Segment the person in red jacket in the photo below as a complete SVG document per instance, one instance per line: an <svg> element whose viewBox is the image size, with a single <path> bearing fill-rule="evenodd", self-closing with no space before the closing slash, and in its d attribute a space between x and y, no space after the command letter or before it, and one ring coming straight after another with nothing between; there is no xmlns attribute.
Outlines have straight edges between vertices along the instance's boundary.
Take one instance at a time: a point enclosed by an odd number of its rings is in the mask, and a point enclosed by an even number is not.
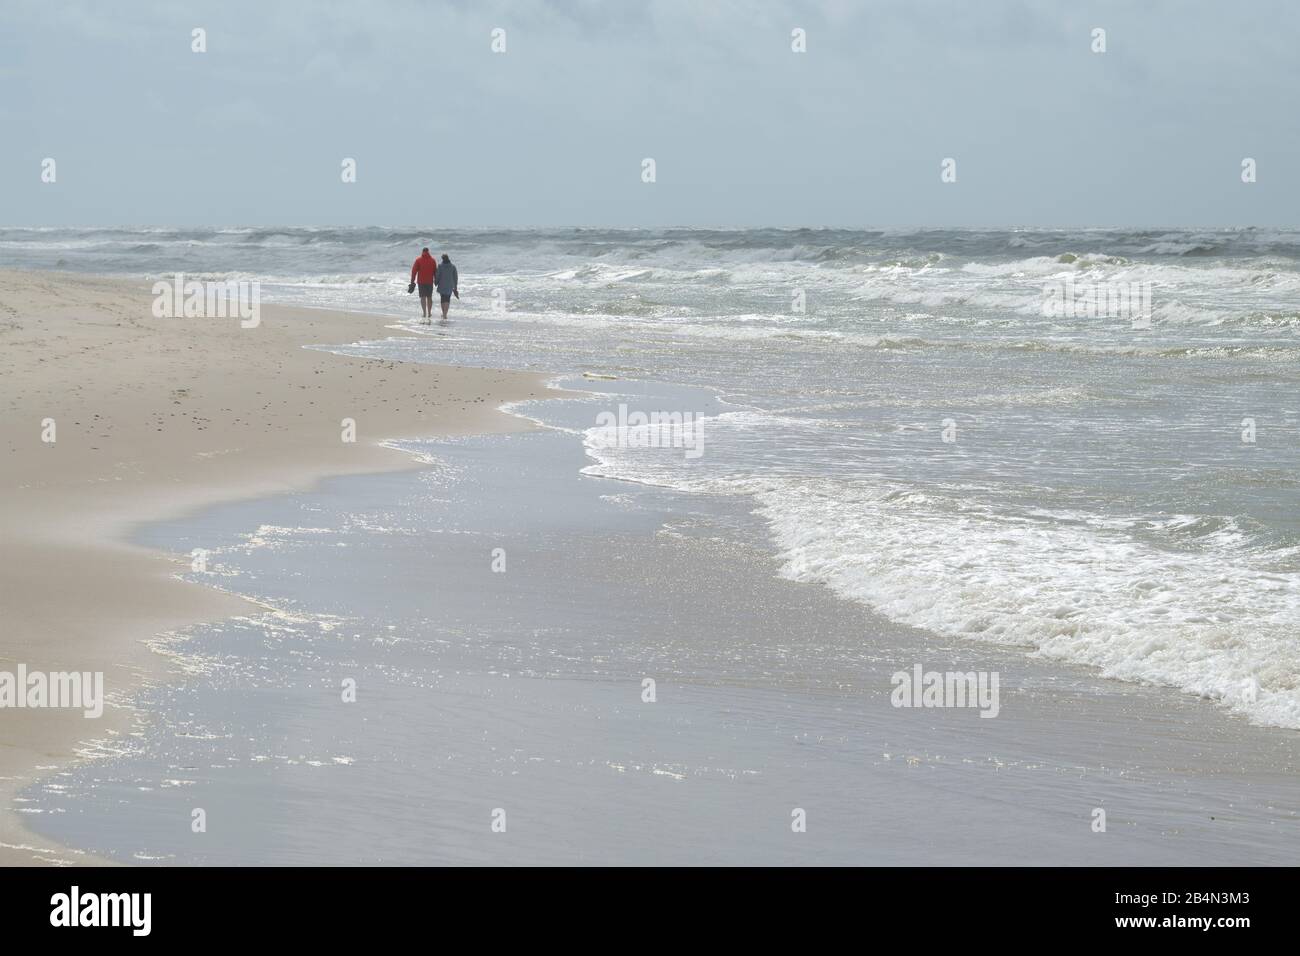
<svg viewBox="0 0 1300 956"><path fill-rule="evenodd" d="M433 304L433 293L437 272L437 266L435 258L431 256L429 249L424 247L421 256L414 261L411 272L411 281L413 285L418 283L420 299L424 324L431 324L431 320Z"/></svg>

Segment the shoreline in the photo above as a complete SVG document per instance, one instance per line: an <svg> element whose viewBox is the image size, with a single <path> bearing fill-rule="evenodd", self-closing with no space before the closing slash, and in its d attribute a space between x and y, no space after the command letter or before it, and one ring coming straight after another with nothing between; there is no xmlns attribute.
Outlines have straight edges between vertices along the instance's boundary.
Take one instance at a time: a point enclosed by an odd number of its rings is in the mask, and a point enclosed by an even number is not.
<svg viewBox="0 0 1300 956"><path fill-rule="evenodd" d="M592 476L574 465L587 459L567 441L554 441L559 457L460 451L463 461L511 486L493 494L472 480L451 520L414 523L457 539L467 515L484 508L498 528L503 508L518 507L520 536L557 526L586 540L600 526L599 548L557 547L544 536L511 547L513 599L551 614L547 644L533 666L543 668L578 607L593 607L632 580L680 578L669 594L693 594L703 580L713 603L674 620L688 637L665 646L656 620L630 627L595 659L629 663L658 655L655 672L686 709L655 709L698 730L710 751L679 751L644 731L620 697L643 671L498 684L496 673L518 659L485 659L477 642L447 688L467 707L443 747L495 732L505 686L519 688L510 723L550 733L520 733L508 753L544 747L547 739L581 739L556 706L619 716L619 736L599 765L616 778L591 777L589 791L660 807L659 796L624 775L633 771L689 785L673 817L715 834L729 827L731 792L708 781L721 771L775 781L802 803L817 801L842 833L859 833L862 823L834 794L867 792L893 823L886 860L930 859L905 808L920 806L943 838L964 846L971 818L987 833L1004 826L999 809L1034 793L1033 807L1015 831L1064 862L1148 864L1275 858L1270 829L1288 824L1286 783L1300 756L1286 730L1258 727L1167 688L1115 683L1073 665L1032 660L1019 648L962 644L885 620L821 585L782 580L766 546L723 561L714 548L752 508L739 499L709 508L704 530L616 551L628 515L591 525ZM147 646L161 632L250 612L250 597L177 578L186 551L151 550L138 529L192 516L201 536L215 532L198 516L217 505L320 490L326 477L420 471L421 461L384 441L504 432L528 433L494 440L546 445L537 435L568 405L525 417L516 404L582 387L558 374L459 369L337 354L303 347L390 335L394 317L268 305L259 330L241 330L237 320L153 320L143 282L85 277L72 291L47 286L0 334L11 415L4 418L7 494L0 511L7 549L0 589L25 596L14 632L0 643L0 666L106 671L111 704L98 722L53 711L0 711L5 730L0 775L8 811L0 819L0 864L132 864L129 859L80 852L76 833L26 828L13 796L39 779L53 783L87 739L131 733L133 717L160 712L143 699L137 711L120 705L122 697L152 686L169 693L174 667ZM1011 703L999 720L961 722L962 714L886 709L890 668L920 661L936 667L991 668L1002 673ZM491 591L468 554L425 550L394 567L416 568L467 601L460 620L476 620L478 596ZM763 735L744 738L745 765L715 767L710 732L716 708L762 717ZM0 271L0 316L11 315L22 289L64 277ZM1109 808L1123 832L1122 846L1104 847L1086 827L1086 810ZM578 833L539 835L527 851L537 863L584 837ZM680 502L684 493L632 482L608 497ZM482 801L499 799L477 789L495 765L467 765L460 792ZM562 773L515 797L554 799L573 785ZM669 383L640 381L637 390L672 393L664 407L697 407ZM59 659L37 657L41 630L65 635ZM794 721L804 742L770 760L786 721ZM48 415L59 420L59 442L41 446L39 422ZM572 563L558 579L582 583L591 593L554 589L555 562ZM340 443L339 415L356 418L358 442ZM720 638L740 633L750 666L735 668L735 648ZM811 781L797 772L809 755L829 774ZM617 842L628 821L611 814L604 838ZM539 468L529 493L517 492L521 471ZM1031 862L1012 847L999 854L1001 864ZM10 745L12 726L29 735L26 749ZM590 649L579 641L566 656L586 662ZM420 755L428 742L417 736L402 751ZM76 798L51 785L53 805ZM400 827L374 837L402 844ZM26 777L7 762L25 753ZM363 561L348 576L379 573ZM1132 739L1134 726L1152 729L1150 739ZM423 598L416 581L396 592ZM849 853L832 840L819 853ZM636 589L615 605L635 608ZM789 670L796 687L771 678ZM329 560L312 566L326 582ZM99 420L72 415L89 406ZM529 564L549 572L530 580ZM432 394L442 405L414 404Z"/></svg>
<svg viewBox="0 0 1300 956"><path fill-rule="evenodd" d="M169 664L145 645L158 633L239 613L249 606L243 598L177 579L175 558L127 542L134 529L146 523L174 518L216 504L309 488L325 477L419 468L408 454L380 443L396 439L527 430L530 424L499 409L501 405L545 394L547 375L336 356L304 345L349 343L380 333L392 318L285 306L264 305L260 326L244 330L237 319L155 319L147 281L22 270L0 270L0 398L7 410L0 424L0 451L5 461L0 518L0 587L9 626L0 642L0 669L103 671L107 702L103 716L90 722L77 710L6 708L0 712L0 865L107 863L73 848L49 845L26 829L13 801L23 787L76 760L85 740L129 733L134 712L122 701L149 682L166 680ZM342 441L340 423L346 417L356 421L356 442ZM55 441L42 441L45 421L53 419Z"/></svg>
<svg viewBox="0 0 1300 956"><path fill-rule="evenodd" d="M48 815L33 818L38 831L122 861L187 865L698 863L953 865L976 857L988 865L1094 865L1285 864L1298 743L1287 730L1258 727L1169 689L1118 682L1006 647L958 643L887 620L821 586L778 578L761 521L741 499L706 499L648 484L613 489L578 473L585 450L565 428L588 416L589 403L562 396L533 410L546 429L421 444L444 468L332 479L310 492L231 505L151 528L142 541L182 555L197 541L213 540L235 588L263 599L272 616L191 630L175 652L197 680L157 688L159 722L109 771L83 766L25 794ZM1000 673L1003 697L998 720L983 720L975 709L892 707L891 672L914 666ZM202 846L161 821L182 819L195 800L225 822L220 843ZM356 674L365 691L355 711L320 695L341 673ZM483 824L490 807L509 807L512 837L504 842ZM805 807L814 826L792 842L787 829L790 806ZM495 574L481 556L508 542L510 575ZM641 698L645 675L657 679L659 700L649 708ZM1109 813L1110 837L1089 827L1098 807ZM665 385L655 399L682 405L682 395Z"/></svg>

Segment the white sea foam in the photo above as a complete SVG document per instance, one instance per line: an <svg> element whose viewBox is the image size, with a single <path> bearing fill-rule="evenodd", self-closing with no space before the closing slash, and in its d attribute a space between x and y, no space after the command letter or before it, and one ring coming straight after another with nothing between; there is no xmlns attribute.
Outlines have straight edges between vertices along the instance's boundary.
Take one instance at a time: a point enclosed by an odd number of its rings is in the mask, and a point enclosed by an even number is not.
<svg viewBox="0 0 1300 956"><path fill-rule="evenodd" d="M1300 728L1300 574L1273 569L1268 556L1244 551L1226 534L1192 552L1156 548L1125 533L1059 521L986 512L929 494L920 502L900 489L827 480L781 483L758 493L762 513L769 521L790 578L826 584L844 596L864 602L894 620L951 636L1029 647L1042 655L1098 667L1105 676L1167 685L1210 698L1263 723Z"/></svg>
<svg viewBox="0 0 1300 956"><path fill-rule="evenodd" d="M1037 655L1095 667L1111 678L1170 686L1213 700L1257 722L1300 729L1300 573L1295 572L1295 549L1268 551L1234 517L1197 515L1099 515L1088 511L1006 510L954 489L869 478L740 473L727 469L695 470L669 456L605 447L590 439L586 449L595 462L586 473L706 493L753 495L779 549L786 578L825 585L846 598L862 602L893 621L947 636L1029 648ZM790 435L823 427L819 422L743 411L707 420L714 449L741 445L765 431Z"/></svg>

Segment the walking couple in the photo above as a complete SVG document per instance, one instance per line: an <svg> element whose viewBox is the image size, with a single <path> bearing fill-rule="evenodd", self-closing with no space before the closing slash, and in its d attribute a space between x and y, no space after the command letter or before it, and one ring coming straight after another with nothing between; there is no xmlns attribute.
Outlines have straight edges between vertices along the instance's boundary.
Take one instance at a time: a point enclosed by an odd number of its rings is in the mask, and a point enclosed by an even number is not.
<svg viewBox="0 0 1300 956"><path fill-rule="evenodd" d="M408 292L413 291L418 284L422 313L423 324L431 324L433 303L432 298L435 285L439 294L443 321L447 320L450 301L453 294L458 300L458 272L447 254L443 253L440 264L431 254L426 246L419 257L415 260L411 272L411 284L408 288Z"/></svg>

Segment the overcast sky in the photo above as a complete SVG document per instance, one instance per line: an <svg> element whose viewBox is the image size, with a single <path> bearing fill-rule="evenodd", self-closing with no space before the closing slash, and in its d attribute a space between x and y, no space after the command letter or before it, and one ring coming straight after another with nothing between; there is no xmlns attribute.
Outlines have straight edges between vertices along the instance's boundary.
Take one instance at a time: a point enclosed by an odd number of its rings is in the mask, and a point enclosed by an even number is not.
<svg viewBox="0 0 1300 956"><path fill-rule="evenodd" d="M354 0L342 4L263 0L4 0L0 7L0 224L426 224L438 226L1300 225L1300 2L1252 0L1248 4L1194 0L954 0L751 0L531 1ZM1241 183L1244 157L1256 159L1258 182ZM191 52L193 28L207 30L207 53ZM940 182L940 163L955 158L957 182ZM341 162L356 159L357 182L341 183ZM40 182L44 158L56 159L56 183ZM807 53L791 52L794 28L807 31ZM506 53L491 51L493 28L505 29ZM655 159L657 182L642 183L644 158ZM1096 27L1106 29L1106 53L1091 52Z"/></svg>

